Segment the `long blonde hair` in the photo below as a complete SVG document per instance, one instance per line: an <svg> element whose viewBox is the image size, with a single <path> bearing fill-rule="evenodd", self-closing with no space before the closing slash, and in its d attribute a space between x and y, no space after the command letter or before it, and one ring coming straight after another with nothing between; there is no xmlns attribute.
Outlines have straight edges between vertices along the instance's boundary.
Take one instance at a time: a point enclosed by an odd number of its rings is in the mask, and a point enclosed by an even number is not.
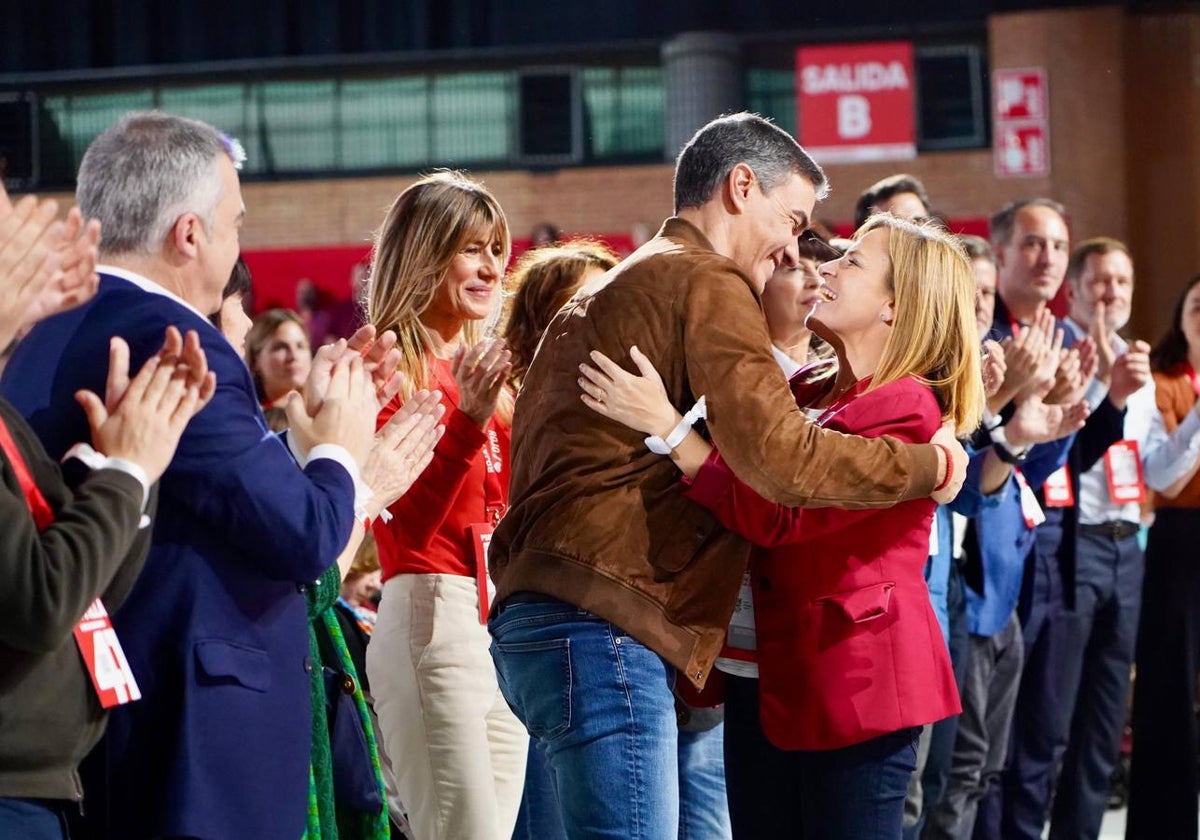
<svg viewBox="0 0 1200 840"><path fill-rule="evenodd" d="M984 402L979 345L974 316L975 286L968 259L958 241L934 225L916 223L884 213L871 216L854 235L858 240L874 229L888 230L888 247L891 264L889 283L894 299L894 317L892 329L871 384L871 389L908 376L914 376L934 389L945 418L953 420L958 435L968 434L980 424Z"/></svg>
<svg viewBox="0 0 1200 840"><path fill-rule="evenodd" d="M369 282L367 318L379 331L395 329L401 354L400 370L408 380L401 397L406 400L414 391L429 387L432 377L430 364L431 346L428 331L419 318L432 304L453 259L466 243L482 234L486 238L493 234L502 248L501 267L507 264L512 249L508 223L497 200L483 185L462 172L446 170L424 176L397 196L376 233ZM466 321L463 327L463 346L471 347L485 336L492 319Z"/></svg>

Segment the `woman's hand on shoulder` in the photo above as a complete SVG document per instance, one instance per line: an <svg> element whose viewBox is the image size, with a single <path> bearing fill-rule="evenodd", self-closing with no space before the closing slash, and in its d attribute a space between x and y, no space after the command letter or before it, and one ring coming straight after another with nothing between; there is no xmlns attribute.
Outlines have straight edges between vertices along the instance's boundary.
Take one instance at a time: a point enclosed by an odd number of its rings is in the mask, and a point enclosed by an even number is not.
<svg viewBox="0 0 1200 840"><path fill-rule="evenodd" d="M634 345L630 350L630 356L641 375L635 375L627 372L600 351L591 351L590 356L595 365L581 364L578 382L582 390L581 399L589 408L606 417L637 431L665 438L680 421L681 415L671 403L659 374L651 361Z"/></svg>

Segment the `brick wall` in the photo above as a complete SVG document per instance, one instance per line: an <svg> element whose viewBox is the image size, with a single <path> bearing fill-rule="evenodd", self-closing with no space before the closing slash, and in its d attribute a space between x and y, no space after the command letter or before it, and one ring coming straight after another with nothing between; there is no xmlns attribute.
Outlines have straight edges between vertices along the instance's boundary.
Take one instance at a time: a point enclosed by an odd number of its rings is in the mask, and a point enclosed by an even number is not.
<svg viewBox="0 0 1200 840"><path fill-rule="evenodd" d="M991 68L1044 67L1048 71L1052 169L1046 179L996 179L990 150L930 153L907 162L829 166L833 192L816 214L832 223L848 223L858 191L881 177L904 169L923 179L937 208L951 219L984 217L1016 197L1047 194L1069 207L1075 240L1104 233L1128 240L1138 265L1139 285L1131 333L1151 338L1165 326L1171 302L1187 276L1200 269L1200 11L1138 15L1115 7L996 15L988 23ZM552 221L566 232L625 233L640 223L655 229L671 207L671 167L664 164L543 172L477 172L502 201L515 237L525 236L538 221ZM245 185L248 213L242 242L246 249L366 242L392 200L413 178L390 177Z"/></svg>

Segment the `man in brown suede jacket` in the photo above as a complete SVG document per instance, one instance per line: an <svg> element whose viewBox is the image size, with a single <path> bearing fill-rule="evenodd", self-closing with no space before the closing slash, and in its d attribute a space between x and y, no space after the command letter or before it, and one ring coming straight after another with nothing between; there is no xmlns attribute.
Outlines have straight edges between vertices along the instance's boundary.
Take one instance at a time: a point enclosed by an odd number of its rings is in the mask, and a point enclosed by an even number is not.
<svg viewBox="0 0 1200 840"><path fill-rule="evenodd" d="M550 759L569 836L675 837L678 807L672 686L676 670L702 686L722 643L748 556L747 542L723 530L710 513L682 497L673 462L652 452L641 435L596 415L580 401L579 368L594 348L621 362L635 344L659 370L671 400L681 411L706 397L708 434L734 472L766 498L794 506L874 507L932 494L942 502L958 491L967 460L949 433L937 445L906 446L887 438L871 440L822 431L798 410L773 355L758 296L777 265L797 263L796 237L807 227L815 201L827 191L826 176L790 135L758 117L741 114L713 120L680 153L675 176L675 214L652 240L599 280L582 289L551 323L523 386L514 417L511 508L496 530L489 555L497 591L490 624L501 687L506 698Z"/></svg>

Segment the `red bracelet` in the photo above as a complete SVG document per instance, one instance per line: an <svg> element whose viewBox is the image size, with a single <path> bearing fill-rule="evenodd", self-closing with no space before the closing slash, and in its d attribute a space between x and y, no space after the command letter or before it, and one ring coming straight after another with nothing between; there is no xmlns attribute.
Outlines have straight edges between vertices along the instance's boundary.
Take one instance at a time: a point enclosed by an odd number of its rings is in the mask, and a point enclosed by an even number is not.
<svg viewBox="0 0 1200 840"><path fill-rule="evenodd" d="M946 461L946 473L942 480L933 488L932 493L938 493L947 487L950 483L952 479L954 470L954 459L951 450L946 446L942 444L933 444L943 451Z"/></svg>

